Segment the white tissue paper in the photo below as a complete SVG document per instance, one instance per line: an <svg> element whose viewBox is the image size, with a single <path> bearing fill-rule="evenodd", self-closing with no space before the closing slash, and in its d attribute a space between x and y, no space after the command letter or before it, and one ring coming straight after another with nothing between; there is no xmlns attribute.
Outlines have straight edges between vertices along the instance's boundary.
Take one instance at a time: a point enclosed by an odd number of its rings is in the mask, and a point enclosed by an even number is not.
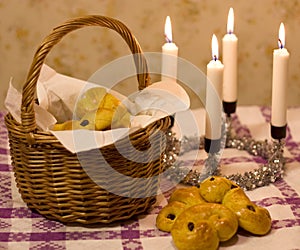
<svg viewBox="0 0 300 250"><path fill-rule="evenodd" d="M6 98L4 102L4 104L7 110L11 113L15 120L19 123L21 123L21 106L22 96L20 92L12 85L12 78L9 83L9 87ZM34 103L34 107L36 120L37 127L41 129L46 131L50 127L54 125L57 121L53 115L46 110L40 106Z"/></svg>
<svg viewBox="0 0 300 250"><path fill-rule="evenodd" d="M37 97L40 105L35 105L36 119L37 126L42 130L49 131L58 138L65 148L74 153L102 147L110 144L126 136L130 133L140 128L145 127L151 123L162 118L188 109L190 105L189 97L185 91L180 85L173 81L169 81L157 82L128 98L112 90L107 90L112 94L122 101L132 115L131 120L130 128L121 128L104 131L78 130L52 131L51 128L56 122L60 123L73 119L73 111L79 96L85 91L90 88L100 86L88 82L66 76L58 73L47 65L43 65L37 85ZM21 94L10 84L5 103L6 107L18 122L20 121Z"/></svg>

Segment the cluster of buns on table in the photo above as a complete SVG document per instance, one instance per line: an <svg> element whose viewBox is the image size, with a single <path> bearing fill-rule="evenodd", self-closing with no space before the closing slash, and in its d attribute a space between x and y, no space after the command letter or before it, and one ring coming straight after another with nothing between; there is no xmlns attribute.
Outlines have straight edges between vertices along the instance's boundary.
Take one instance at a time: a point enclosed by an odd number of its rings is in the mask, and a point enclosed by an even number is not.
<svg viewBox="0 0 300 250"><path fill-rule="evenodd" d="M166 206L162 208L156 218L156 225L159 230L171 233L174 244L180 250L211 250L218 249L220 242L224 242L230 240L237 232L239 228L247 231L252 234L261 236L266 234L270 231L272 222L271 217L267 209L257 205L251 201L242 188L235 183L223 177L217 176L212 176L201 182L199 187L194 186L175 189L171 195Z"/></svg>

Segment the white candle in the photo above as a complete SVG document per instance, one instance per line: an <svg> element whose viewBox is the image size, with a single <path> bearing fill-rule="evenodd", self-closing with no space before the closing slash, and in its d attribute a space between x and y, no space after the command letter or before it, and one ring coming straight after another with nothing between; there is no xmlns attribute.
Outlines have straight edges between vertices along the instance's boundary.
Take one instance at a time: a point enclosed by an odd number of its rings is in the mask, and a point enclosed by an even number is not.
<svg viewBox="0 0 300 250"><path fill-rule="evenodd" d="M222 51L223 53L224 74L223 91L223 101L228 102L237 102L237 67L238 45L238 39L234 33L233 34L234 28L234 13L231 7L228 14L227 27L227 34L224 36L222 41L223 47Z"/></svg>
<svg viewBox="0 0 300 250"><path fill-rule="evenodd" d="M273 55L273 65L272 88L272 103L271 120L271 124L277 127L281 127L285 126L287 122L286 117L286 93L288 74L288 69L289 53L285 47L285 31L283 23L280 23L278 44L279 48L274 50Z"/></svg>
<svg viewBox="0 0 300 250"><path fill-rule="evenodd" d="M224 66L218 58L219 57L218 52L218 40L214 34L212 37L212 60L208 63L207 68L207 72L206 103L205 107L206 111L206 119L205 134L205 138L213 140L217 140L221 138L222 113L222 92L223 78Z"/></svg>
<svg viewBox="0 0 300 250"><path fill-rule="evenodd" d="M163 52L162 59L162 72L161 79L163 80L167 80L172 79L176 81L177 75L177 64L178 48L174 42L173 44L172 35L172 30L171 21L169 16L167 16L165 23L165 34L166 42L162 47L162 54Z"/></svg>

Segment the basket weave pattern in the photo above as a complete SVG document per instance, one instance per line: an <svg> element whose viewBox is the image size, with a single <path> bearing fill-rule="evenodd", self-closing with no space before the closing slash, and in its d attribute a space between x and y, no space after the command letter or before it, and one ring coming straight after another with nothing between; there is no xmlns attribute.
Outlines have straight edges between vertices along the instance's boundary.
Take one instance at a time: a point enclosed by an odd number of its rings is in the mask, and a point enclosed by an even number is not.
<svg viewBox="0 0 300 250"><path fill-rule="evenodd" d="M145 196L147 198L135 198L137 193L152 194L158 189L158 182L149 181L142 190L136 186L132 180L127 183L117 178L111 177L100 167L104 163L96 156L103 155L103 161L108 163L114 170L124 175L134 178L146 178L155 176L161 173L162 158L152 155L162 155L165 144L164 132L170 127L171 121L169 117L161 119L129 135L131 146L126 153L130 160L120 154L118 149L127 149L128 143L128 138L121 139L116 144L112 144L99 149L92 150L81 153L79 162L78 155L70 152L49 132L41 131L36 125L34 106L34 100L37 81L43 64L48 53L64 36L74 30L88 26L97 26L109 28L119 33L126 42L134 56L134 60L137 71L138 89L143 89L150 84L150 80L146 62L139 44L128 28L118 20L102 16L86 16L68 21L57 27L46 37L34 56L32 64L22 91L21 123L17 122L10 113L6 115L5 122L8 130L11 158L17 185L23 199L30 208L35 210L47 218L56 220L66 223L79 223L83 224L106 223L127 219L135 215L146 212L155 200L155 195ZM82 167L82 162L86 160L89 166L95 168L98 177L113 187L127 189L130 197L119 196L103 188L92 180ZM143 157L148 162L133 161L136 152L144 152Z"/></svg>

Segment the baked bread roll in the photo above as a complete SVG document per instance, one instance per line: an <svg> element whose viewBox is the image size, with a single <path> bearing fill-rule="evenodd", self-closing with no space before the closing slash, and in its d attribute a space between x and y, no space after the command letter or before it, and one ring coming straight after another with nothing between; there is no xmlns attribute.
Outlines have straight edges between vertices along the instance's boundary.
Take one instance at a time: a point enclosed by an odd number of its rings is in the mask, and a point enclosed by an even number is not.
<svg viewBox="0 0 300 250"><path fill-rule="evenodd" d="M169 199L169 202L176 201L182 202L188 206L191 206L199 204L206 203L206 202L201 196L197 187L194 186L190 187L177 189L172 193Z"/></svg>
<svg viewBox="0 0 300 250"><path fill-rule="evenodd" d="M89 112L82 117L80 121L81 126L86 129L93 130L101 131L111 129L125 127L129 127L130 123L130 115L125 107L126 106L121 105L120 106L113 109L111 108L105 108L101 107L94 111Z"/></svg>
<svg viewBox="0 0 300 250"><path fill-rule="evenodd" d="M229 190L225 195L222 204L227 207L236 214L238 218L239 226L245 230L253 234L260 235L265 235L270 231L271 227L272 220L268 210L262 207L255 205L248 197L242 189L239 187Z"/></svg>
<svg viewBox="0 0 300 250"><path fill-rule="evenodd" d="M239 226L250 233L257 235L263 235L268 233L271 228L271 217L268 210L253 203L242 189L235 183L223 177L213 176L201 182L200 188L192 187L177 189L171 194L168 205L161 210L157 217L156 224L159 229L171 233L174 243L179 250L217 249L220 242L227 241L235 235Z"/></svg>
<svg viewBox="0 0 300 250"><path fill-rule="evenodd" d="M174 224L173 229L172 227L171 233L174 243L178 250L216 250L219 245L219 241L218 237L217 232L210 223L206 220L200 220L196 221L192 216L188 221L183 218L176 221L179 223Z"/></svg>
<svg viewBox="0 0 300 250"><path fill-rule="evenodd" d="M188 208L179 215L172 228L171 232L175 245L180 249L217 249L220 241L227 241L237 232L238 226L238 221L236 215L229 209L221 204L209 203L199 204Z"/></svg>
<svg viewBox="0 0 300 250"><path fill-rule="evenodd" d="M216 203L221 203L225 194L233 187L231 186L237 186L235 183L223 177L217 176L213 176L206 179L202 182L201 182L199 190L201 195L207 202Z"/></svg>
<svg viewBox="0 0 300 250"><path fill-rule="evenodd" d="M77 101L75 110L75 114L79 119L83 117L85 114L98 109L103 99L107 92L108 91L104 88L99 86L100 87L94 87L87 90L79 97Z"/></svg>
<svg viewBox="0 0 300 250"><path fill-rule="evenodd" d="M186 207L187 207L186 204L183 203L178 201L173 201L169 203L164 207L163 207L159 213L156 218L156 227L162 231L166 232L170 232L172 228L175 221L182 212L185 211Z"/></svg>
<svg viewBox="0 0 300 250"><path fill-rule="evenodd" d="M70 121L63 123L54 125L53 130L68 130L81 129L94 130L101 131L110 129L126 127L130 127L130 114L124 104L117 98L111 94L106 92L106 89L101 87L95 87L87 90L79 99L75 109L76 120Z"/></svg>
<svg viewBox="0 0 300 250"><path fill-rule="evenodd" d="M65 130L70 130L81 129L85 129L80 125L80 121L76 120L69 120L62 123L57 123L53 125L52 130L56 131Z"/></svg>

